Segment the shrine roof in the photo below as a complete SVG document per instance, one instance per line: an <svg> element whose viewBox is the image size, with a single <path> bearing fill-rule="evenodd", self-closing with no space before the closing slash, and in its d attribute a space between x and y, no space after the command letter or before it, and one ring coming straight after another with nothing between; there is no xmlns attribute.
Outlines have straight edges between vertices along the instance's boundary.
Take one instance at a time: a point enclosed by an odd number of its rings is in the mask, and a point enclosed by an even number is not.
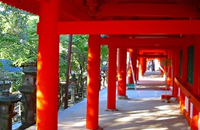
<svg viewBox="0 0 200 130"><path fill-rule="evenodd" d="M188 19L198 19L200 15L198 11L199 7L199 3L198 0L61 0L60 9L59 16L60 14L59 21L95 21L118 20L169 20L173 19L177 20ZM46 0L1 0L2 2L15 7L29 12L34 14L39 15L40 9L40 4Z"/></svg>

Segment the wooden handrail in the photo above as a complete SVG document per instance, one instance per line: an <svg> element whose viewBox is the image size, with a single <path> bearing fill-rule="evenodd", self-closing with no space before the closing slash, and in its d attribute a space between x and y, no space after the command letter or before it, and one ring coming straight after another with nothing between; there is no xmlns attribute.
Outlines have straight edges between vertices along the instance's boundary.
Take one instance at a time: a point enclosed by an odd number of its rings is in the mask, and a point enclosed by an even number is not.
<svg viewBox="0 0 200 130"><path fill-rule="evenodd" d="M181 90L184 94L186 96L187 96L191 103L192 101L193 105L194 107L195 105L195 107L199 112L200 110L200 106L199 108L200 104L200 100L193 95L192 92L187 89L185 84L182 83L180 78L176 77L175 80L175 84L176 82L177 86L179 86Z"/></svg>

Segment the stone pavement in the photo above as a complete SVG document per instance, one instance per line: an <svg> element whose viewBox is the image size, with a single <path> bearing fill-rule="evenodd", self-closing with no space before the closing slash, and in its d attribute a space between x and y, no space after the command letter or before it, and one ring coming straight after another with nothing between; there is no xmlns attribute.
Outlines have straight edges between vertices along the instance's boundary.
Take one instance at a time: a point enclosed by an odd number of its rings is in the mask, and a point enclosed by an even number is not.
<svg viewBox="0 0 200 130"><path fill-rule="evenodd" d="M117 100L117 109L120 111L112 112L105 111L106 107L107 99L107 90L106 88L100 91L99 122L99 126L106 130L188 130L190 129L184 117L180 112L178 103L176 102L167 103L161 102L160 97L161 94L165 94L166 92L162 90L154 88L154 89L149 88L141 89L146 85L138 85L136 90L132 89L128 89L127 92L128 100ZM84 100L69 108L63 111L59 111L58 123L58 130L84 130L86 122L85 118L86 116L86 98ZM33 126L27 130L35 130L35 126ZM168 95L172 92L168 91Z"/></svg>

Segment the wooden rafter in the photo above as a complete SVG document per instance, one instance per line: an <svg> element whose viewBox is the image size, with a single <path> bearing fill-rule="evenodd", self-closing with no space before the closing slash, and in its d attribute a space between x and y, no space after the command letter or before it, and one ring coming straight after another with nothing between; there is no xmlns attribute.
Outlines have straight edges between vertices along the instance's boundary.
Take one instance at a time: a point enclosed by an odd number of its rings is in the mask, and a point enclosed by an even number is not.
<svg viewBox="0 0 200 130"><path fill-rule="evenodd" d="M103 45L118 45L122 44L123 45L128 45L126 46L130 45L141 46L139 45L145 46L143 45L148 46L162 46L173 45L171 46L176 45L181 46L186 45L192 42L193 43L195 42L195 38L191 37L186 37L182 38L149 38L145 39L137 38L102 38L100 42L102 46Z"/></svg>
<svg viewBox="0 0 200 130"><path fill-rule="evenodd" d="M200 34L200 20L137 20L135 21L91 21L83 22L85 21L75 22L60 22L58 25L58 33L61 34L131 34L150 35L152 34L157 35L161 35L174 34L172 35L181 34Z"/></svg>
<svg viewBox="0 0 200 130"><path fill-rule="evenodd" d="M199 16L200 16L198 11L197 13L197 8L193 6L185 4L132 4L129 3L125 4L105 4L100 7L100 11L102 16L125 16L144 17L184 17L195 18Z"/></svg>

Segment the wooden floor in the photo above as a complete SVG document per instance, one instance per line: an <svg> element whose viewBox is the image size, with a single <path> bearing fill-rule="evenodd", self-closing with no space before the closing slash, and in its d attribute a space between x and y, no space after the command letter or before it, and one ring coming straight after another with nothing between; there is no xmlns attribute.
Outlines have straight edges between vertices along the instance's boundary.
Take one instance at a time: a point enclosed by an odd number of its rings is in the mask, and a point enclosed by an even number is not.
<svg viewBox="0 0 200 130"><path fill-rule="evenodd" d="M109 112L105 111L106 107L107 99L107 88L103 89L100 93L99 126L106 130L181 130L188 130L190 129L184 117L180 112L178 103L176 102L165 103L160 101L160 95L167 93L163 90L157 89L152 89L152 85L146 85L146 89L140 89L140 87L145 87L145 84L137 85L137 90L133 89L128 89L127 92L128 100L117 100L117 109L120 111L113 112ZM71 107L66 110L59 112L59 119L58 130L84 130L86 121L85 119L86 113L86 98L83 101ZM33 126L27 130L35 130L35 126ZM172 93L168 90L168 94Z"/></svg>

